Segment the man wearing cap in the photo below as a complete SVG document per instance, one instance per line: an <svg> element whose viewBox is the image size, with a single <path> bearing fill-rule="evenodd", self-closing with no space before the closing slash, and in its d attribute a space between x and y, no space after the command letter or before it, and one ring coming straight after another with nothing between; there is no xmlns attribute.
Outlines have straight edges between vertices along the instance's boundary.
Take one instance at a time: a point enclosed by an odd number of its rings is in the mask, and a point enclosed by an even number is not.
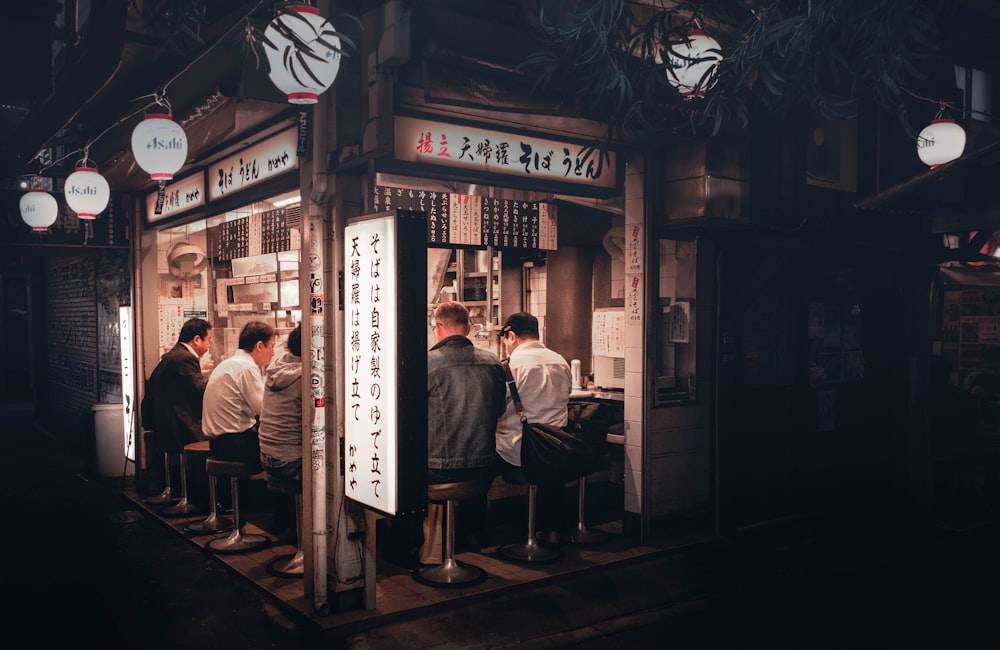
<svg viewBox="0 0 1000 650"><path fill-rule="evenodd" d="M499 335L509 359L509 366L522 402L525 417L529 422L548 424L562 429L568 422L568 405L572 382L570 365L560 354L547 348L539 339L538 319L530 313L520 312L509 315ZM560 483L538 485L537 523L541 542L551 545L558 545L560 538L564 486ZM520 467L522 425L512 398L508 392L505 411L499 420L496 432L496 451L502 467Z"/></svg>

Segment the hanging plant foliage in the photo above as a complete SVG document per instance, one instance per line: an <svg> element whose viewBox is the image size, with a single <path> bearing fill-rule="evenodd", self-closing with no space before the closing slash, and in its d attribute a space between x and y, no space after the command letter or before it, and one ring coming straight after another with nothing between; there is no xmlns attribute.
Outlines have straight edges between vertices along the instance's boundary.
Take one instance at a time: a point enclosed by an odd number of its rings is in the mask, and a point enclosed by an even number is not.
<svg viewBox="0 0 1000 650"><path fill-rule="evenodd" d="M816 0L775 0L771 2L663 2L648 6L622 0L579 0L570 3L553 0L535 0L535 22L547 47L524 58L521 68L537 75L539 87L577 93L596 119L607 122L610 132L676 130L686 116L689 127L716 133L726 125L746 126L754 110L785 111L801 105L829 118L845 117L857 99L865 99L898 116L905 131L915 133L906 115L907 87L923 78L922 65L940 56L938 25L947 3L936 0L848 2ZM710 88L704 85L695 90L696 101L685 103L669 86L665 71L672 57L682 56L691 31L705 31L720 43L721 58Z"/></svg>

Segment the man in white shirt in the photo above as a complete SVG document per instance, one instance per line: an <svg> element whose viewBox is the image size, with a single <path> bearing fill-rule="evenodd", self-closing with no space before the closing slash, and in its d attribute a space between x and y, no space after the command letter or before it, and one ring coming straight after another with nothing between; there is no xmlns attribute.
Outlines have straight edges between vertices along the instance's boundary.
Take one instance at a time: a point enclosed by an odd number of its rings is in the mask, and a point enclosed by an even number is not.
<svg viewBox="0 0 1000 650"><path fill-rule="evenodd" d="M236 352L230 357L221 362L212 372L205 390L202 418L203 433L209 438L211 453L216 459L252 463L260 470L260 454L257 427L260 417L265 383L263 369L271 360L274 354L275 334L274 328L265 322L255 321L246 324L241 331Z"/></svg>
<svg viewBox="0 0 1000 650"><path fill-rule="evenodd" d="M509 315L499 335L509 358L509 366L523 406L525 416L529 422L547 424L561 428L566 426L568 419L568 405L572 382L571 366L560 354L545 347L539 339L538 319L527 311ZM542 543L558 545L560 538L564 486L561 482L538 486L537 521ZM508 390L506 410L498 422L496 433L496 449L502 471L508 467L521 467L521 446L522 424Z"/></svg>

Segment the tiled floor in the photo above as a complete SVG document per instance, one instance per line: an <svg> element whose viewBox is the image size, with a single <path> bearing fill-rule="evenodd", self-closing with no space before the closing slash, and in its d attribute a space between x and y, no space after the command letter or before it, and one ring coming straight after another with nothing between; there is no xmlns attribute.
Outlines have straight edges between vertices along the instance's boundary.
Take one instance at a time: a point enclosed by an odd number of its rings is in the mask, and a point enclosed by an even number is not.
<svg viewBox="0 0 1000 650"><path fill-rule="evenodd" d="M650 545L640 544L621 536L621 521L610 521L594 527L610 533L610 540L603 544L590 546L563 544L561 557L548 564L525 564L506 560L496 553L497 545L484 546L477 552L456 553L456 560L484 568L487 579L479 585L462 588L439 588L418 583L409 572L381 559L379 552L376 563L375 607L371 609L351 609L318 614L314 604L305 600L303 580L278 577L268 572L267 567L275 558L293 554L297 548L274 537L255 524L253 516L248 516L244 532L268 535L274 541L270 546L245 554L212 554L218 559L271 595L288 611L312 622L324 630L347 628L363 629L390 619L398 619L433 611L456 599L485 599L504 591L526 588L571 573L586 571L611 564L622 563L707 540L711 536L696 533L671 537ZM158 513L160 506L146 506L131 487L123 491L137 506L176 530L180 538L201 547L218 535L191 536L186 531L187 523L203 519L205 515L183 518L164 518ZM332 587L328 596L332 601L335 595Z"/></svg>

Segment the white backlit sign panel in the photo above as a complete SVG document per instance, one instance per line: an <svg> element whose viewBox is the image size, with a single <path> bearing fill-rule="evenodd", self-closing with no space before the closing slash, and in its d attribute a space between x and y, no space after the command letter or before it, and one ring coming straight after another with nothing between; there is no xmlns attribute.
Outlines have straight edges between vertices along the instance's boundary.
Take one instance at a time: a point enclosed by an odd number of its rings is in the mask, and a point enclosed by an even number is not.
<svg viewBox="0 0 1000 650"><path fill-rule="evenodd" d="M210 200L215 200L235 193L264 181L294 170L298 167L297 147L297 129L292 128L242 150L238 153L210 165L207 170L209 195Z"/></svg>
<svg viewBox="0 0 1000 650"><path fill-rule="evenodd" d="M146 203L146 215L147 223L154 224L173 215L204 205L206 199L204 173L197 173L185 178L169 182L164 189L163 201L158 214L157 209L158 190L147 194Z"/></svg>
<svg viewBox="0 0 1000 650"><path fill-rule="evenodd" d="M345 407L345 446L344 451L345 495L361 503L386 513L396 514L398 503L397 458L397 381L396 370L397 348L396 332L397 312L396 277L396 233L394 217L388 214L345 226L344 244L345 284L345 375L343 396Z"/></svg>
<svg viewBox="0 0 1000 650"><path fill-rule="evenodd" d="M119 308L119 324L122 396L124 415L124 428L123 432L124 450L124 455L127 460L135 462L135 401L133 355L133 333L131 307L123 306Z"/></svg>
<svg viewBox="0 0 1000 650"><path fill-rule="evenodd" d="M396 160L513 176L523 179L568 183L606 189L617 188L617 161L615 151L606 151L603 158L599 149L586 144L574 143L465 125L434 121L397 115L394 119L394 156Z"/></svg>

